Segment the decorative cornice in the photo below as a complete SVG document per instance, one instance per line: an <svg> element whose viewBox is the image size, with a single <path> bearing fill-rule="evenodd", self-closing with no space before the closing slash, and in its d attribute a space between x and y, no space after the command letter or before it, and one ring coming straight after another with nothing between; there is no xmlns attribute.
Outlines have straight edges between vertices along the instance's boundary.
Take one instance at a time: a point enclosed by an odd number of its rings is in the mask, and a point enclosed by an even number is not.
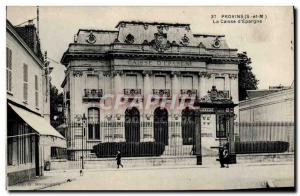
<svg viewBox="0 0 300 196"><path fill-rule="evenodd" d="M229 78L232 79L237 79L238 77L238 75L236 74L229 74Z"/></svg>
<svg viewBox="0 0 300 196"><path fill-rule="evenodd" d="M103 74L103 76L110 77L111 77L111 71L104 71Z"/></svg>
<svg viewBox="0 0 300 196"><path fill-rule="evenodd" d="M124 74L125 73L121 70L114 70L112 71L111 72L112 76L118 76L119 75L120 76Z"/></svg>
<svg viewBox="0 0 300 196"><path fill-rule="evenodd" d="M73 76L77 77L81 77L83 74L83 72L81 71L75 70L77 71L73 71Z"/></svg>
<svg viewBox="0 0 300 196"><path fill-rule="evenodd" d="M212 74L207 72L200 72L198 73L200 77L209 78L210 78Z"/></svg>
<svg viewBox="0 0 300 196"><path fill-rule="evenodd" d="M149 70L145 70L142 72L143 76L147 76L146 75L150 76L154 73L153 72Z"/></svg>
<svg viewBox="0 0 300 196"><path fill-rule="evenodd" d="M171 77L177 76L178 78L181 74L181 72L179 71L172 71L171 73Z"/></svg>

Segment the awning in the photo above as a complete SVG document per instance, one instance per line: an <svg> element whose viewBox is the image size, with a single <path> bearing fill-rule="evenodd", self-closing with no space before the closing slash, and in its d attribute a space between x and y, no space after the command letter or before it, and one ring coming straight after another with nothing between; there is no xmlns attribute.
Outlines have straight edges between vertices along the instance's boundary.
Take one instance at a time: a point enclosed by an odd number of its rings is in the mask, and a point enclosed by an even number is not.
<svg viewBox="0 0 300 196"><path fill-rule="evenodd" d="M26 110L8 103L11 108L25 121L28 125L41 135L45 135L54 136L64 139L65 139L57 130L53 128L47 120L42 117L28 111L26 111Z"/></svg>

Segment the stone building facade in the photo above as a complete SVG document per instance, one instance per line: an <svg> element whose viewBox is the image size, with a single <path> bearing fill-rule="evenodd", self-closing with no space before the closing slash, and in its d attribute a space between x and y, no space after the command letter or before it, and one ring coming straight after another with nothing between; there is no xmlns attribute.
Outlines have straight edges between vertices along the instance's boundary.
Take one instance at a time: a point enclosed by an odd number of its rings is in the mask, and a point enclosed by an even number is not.
<svg viewBox="0 0 300 196"><path fill-rule="evenodd" d="M233 49L228 46L224 35L194 34L190 28L190 24L135 22L122 21L117 24L116 29L112 31L104 30L80 29L74 37L74 42L69 44L68 50L64 53L60 63L66 65L65 78L62 84L64 91L64 104L66 123L80 122L84 113L87 118L88 124L87 134L83 135L89 149L101 142L137 142L158 141L169 145L189 145L191 138L182 125L187 109L189 114L192 109L190 101L204 99L213 86L226 98L231 99L234 103L238 103L238 66L239 58L237 54L237 49ZM218 144L218 140L226 136L217 136L217 129L218 125L216 115L212 114L203 115L202 128L203 143L207 149ZM116 122L114 129L109 129L106 125L110 122ZM164 121L166 126L163 133L155 131L162 128ZM130 127L138 126L137 131L130 131ZM79 129L77 139L81 140L81 133ZM69 148L76 148L73 144L69 143ZM180 102L183 98L189 101ZM239 109L235 108L235 113L237 114ZM81 142L77 142L80 149ZM181 104L182 107L173 107ZM73 138L70 142L77 140Z"/></svg>

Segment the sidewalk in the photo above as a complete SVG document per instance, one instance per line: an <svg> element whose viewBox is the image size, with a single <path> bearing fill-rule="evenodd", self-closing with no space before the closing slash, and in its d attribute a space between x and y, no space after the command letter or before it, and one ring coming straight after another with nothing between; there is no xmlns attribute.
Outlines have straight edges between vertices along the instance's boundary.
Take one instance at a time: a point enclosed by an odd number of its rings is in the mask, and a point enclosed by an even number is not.
<svg viewBox="0 0 300 196"><path fill-rule="evenodd" d="M148 181L143 178L143 175L151 175L155 174L152 179L149 180L149 184L154 183L150 181L155 179L159 180L168 176L171 180L178 178L177 172L181 177L180 181L190 183L192 178L197 178L202 176L202 181L198 183L205 183L206 179L209 184L212 185L210 181L211 176L219 175L220 184L215 184L215 189L221 189L226 187L219 185L223 183L222 179L226 180L226 175L230 174L232 179L233 180L237 179L235 187L247 187L252 188L266 186L266 181L262 186L261 182L257 183L256 177L251 174L248 180L249 183L245 185L238 180L241 176L238 174L247 174L246 171L251 170L264 173L268 176L268 171L276 172L278 169L288 171L290 176L294 167L293 162L287 162L271 163L265 162L267 163L258 163L236 164L230 165L230 168L221 169L218 165L211 165L167 166L145 167L132 167L116 169L109 168L95 169L90 169L84 170L83 176L80 176L79 169L65 170L57 170L45 172L45 176L23 183L9 187L9 190L64 190L64 188L70 190L78 189L82 190L86 189L80 185L86 185L86 181L90 184L96 184L88 188L95 190L108 190L113 187L108 183L106 188L104 185L108 180L113 182L114 178L118 179L117 182L121 183L120 190L126 190L126 186L128 188L135 185L130 184L126 185L127 181L121 182L120 179L124 179L132 178L132 182L140 178L140 182L143 181L148 183ZM284 175L282 179L270 176L270 183L277 187L276 183L290 185L292 179L288 179ZM105 176L106 179L99 179L99 176ZM165 184L166 188L172 188L172 186ZM174 177L170 177L170 173L174 173ZM194 176L195 173L199 173L199 176ZM232 188L232 186L227 185L227 188ZM214 187L210 186L209 189L214 189ZM193 189L196 187L191 187L189 188ZM102 187L97 184L102 184ZM198 181L196 179L192 181ZM144 187L142 184L140 187Z"/></svg>

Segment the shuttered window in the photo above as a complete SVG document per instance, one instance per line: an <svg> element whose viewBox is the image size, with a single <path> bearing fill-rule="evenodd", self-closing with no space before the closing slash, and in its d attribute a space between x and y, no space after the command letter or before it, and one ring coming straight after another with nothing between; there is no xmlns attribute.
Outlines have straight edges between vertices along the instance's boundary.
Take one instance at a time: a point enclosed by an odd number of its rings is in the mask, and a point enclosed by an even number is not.
<svg viewBox="0 0 300 196"><path fill-rule="evenodd" d="M6 81L7 83L7 91L11 92L12 90L12 53L11 49L7 48L6 49L6 50L7 68L6 66L7 81Z"/></svg>
<svg viewBox="0 0 300 196"><path fill-rule="evenodd" d="M37 109L39 106L39 89L38 85L39 85L38 81L38 77L39 76L35 75L35 105Z"/></svg>
<svg viewBox="0 0 300 196"><path fill-rule="evenodd" d="M28 66L27 64L23 64L23 101L26 102L28 101Z"/></svg>

